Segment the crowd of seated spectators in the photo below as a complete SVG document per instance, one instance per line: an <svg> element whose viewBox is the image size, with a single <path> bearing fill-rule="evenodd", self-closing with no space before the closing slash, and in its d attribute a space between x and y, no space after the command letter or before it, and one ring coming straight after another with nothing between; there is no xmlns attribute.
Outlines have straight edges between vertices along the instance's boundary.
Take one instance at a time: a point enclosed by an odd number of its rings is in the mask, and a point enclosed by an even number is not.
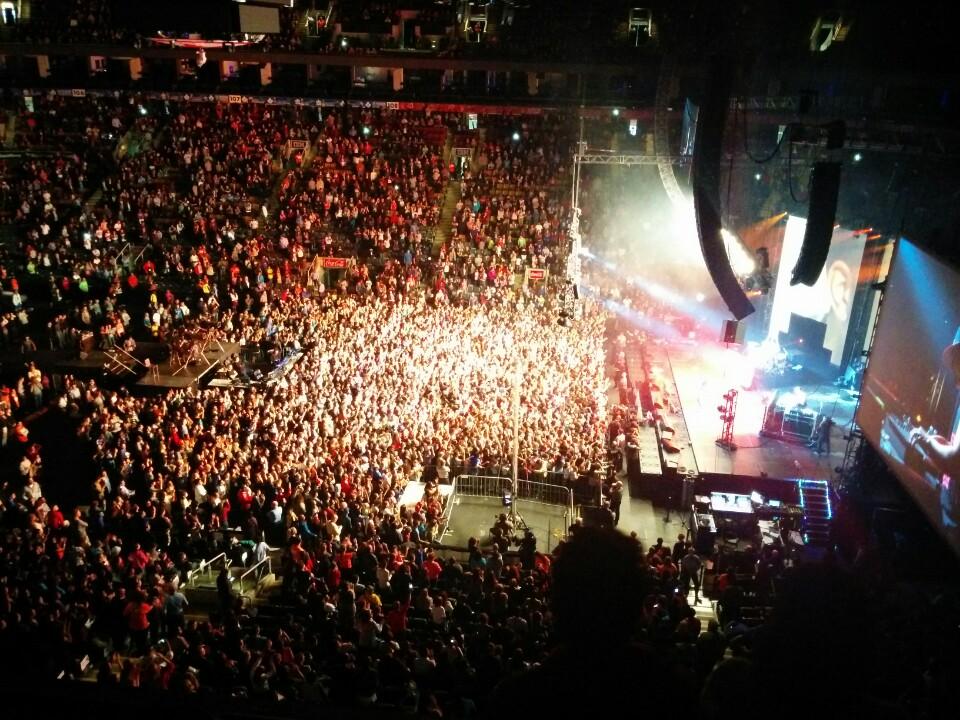
<svg viewBox="0 0 960 720"><path fill-rule="evenodd" d="M367 110L345 117L327 114L316 145L316 154L308 167L294 169L280 192L280 222L285 231L283 237L325 255L347 254L367 258L403 260L406 266L429 254L430 247L423 247L425 230L436 225L448 173L441 157L447 127L441 115L426 117L412 113Z"/></svg>
<svg viewBox="0 0 960 720"><path fill-rule="evenodd" d="M520 119L502 118L488 126L482 143L477 143L474 150L476 167L464 170L460 197L453 217L450 240L439 252L445 281L453 289L475 286L502 287L513 282L513 277L530 267L547 268L555 272L562 271L567 243L565 224L570 211L569 203L562 199L569 188L571 128L556 117L537 117Z"/></svg>
<svg viewBox="0 0 960 720"><path fill-rule="evenodd" d="M43 43L84 43L93 42L130 44L136 35L127 29L117 27L112 21L111 0L33 0L30 5L29 21L17 23L17 39L24 42Z"/></svg>

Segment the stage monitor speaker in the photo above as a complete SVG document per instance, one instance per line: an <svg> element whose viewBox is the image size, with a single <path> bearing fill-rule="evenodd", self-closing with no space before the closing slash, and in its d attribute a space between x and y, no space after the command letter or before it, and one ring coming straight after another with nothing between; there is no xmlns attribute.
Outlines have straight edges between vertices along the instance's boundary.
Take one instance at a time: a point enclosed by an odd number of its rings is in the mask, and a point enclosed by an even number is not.
<svg viewBox="0 0 960 720"><path fill-rule="evenodd" d="M745 325L736 320L725 320L723 325L722 338L722 342L729 344L742 344L745 332Z"/></svg>
<svg viewBox="0 0 960 720"><path fill-rule="evenodd" d="M727 117L732 77L732 69L727 61L719 59L713 64L708 83L708 89L700 110L696 131L692 167L693 200L700 243L706 266L719 293L735 318L741 320L754 312L754 308L744 292L732 268L721 233L722 225L720 207L720 173L723 135Z"/></svg>
<svg viewBox="0 0 960 720"><path fill-rule="evenodd" d="M814 165L812 173L808 216L801 251L791 277L791 285L803 284L811 287L816 283L824 267L830 247L834 226L840 181L841 165L837 162L819 162Z"/></svg>

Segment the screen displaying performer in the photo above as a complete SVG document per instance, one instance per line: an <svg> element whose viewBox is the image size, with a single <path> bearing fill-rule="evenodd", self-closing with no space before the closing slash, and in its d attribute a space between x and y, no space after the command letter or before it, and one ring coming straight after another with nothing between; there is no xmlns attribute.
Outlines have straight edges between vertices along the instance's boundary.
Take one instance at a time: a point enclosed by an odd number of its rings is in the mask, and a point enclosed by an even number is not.
<svg viewBox="0 0 960 720"><path fill-rule="evenodd" d="M852 231L838 228L834 231L828 256L823 271L814 286L790 285L792 271L799 257L806 226L806 219L790 215L787 221L775 287L768 337L778 341L780 334L788 332L793 314L825 324L824 348L830 351L831 365L839 365L842 359L854 296L859 279L866 241L865 235L854 235Z"/></svg>
<svg viewBox="0 0 960 720"><path fill-rule="evenodd" d="M901 481L957 552L960 552L960 362L960 273L907 241L901 240L890 272L864 383L861 404L857 419L867 438L882 454Z"/></svg>

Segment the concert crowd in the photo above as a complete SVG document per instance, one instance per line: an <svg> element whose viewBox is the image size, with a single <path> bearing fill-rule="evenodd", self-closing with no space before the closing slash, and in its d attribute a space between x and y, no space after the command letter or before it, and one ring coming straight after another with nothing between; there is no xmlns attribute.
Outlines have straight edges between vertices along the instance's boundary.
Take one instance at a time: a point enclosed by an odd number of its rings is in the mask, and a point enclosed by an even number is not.
<svg viewBox="0 0 960 720"><path fill-rule="evenodd" d="M794 582L776 550L763 550L718 589L720 619L704 628L684 591L698 572L685 539L641 549L636 538L577 525L552 556L513 542L441 551L446 508L440 488L459 472L506 474L516 391L519 395L519 459L524 477L577 479L595 474L616 448L610 420L628 424L629 408L609 407L605 308L589 299L573 327L560 326L552 286L521 283L527 267L563 268L571 130L559 116L510 123L493 119L477 139L449 217L442 212L454 180L444 158L447 135L464 130L457 118L386 110L315 111L303 108L43 97L18 108L17 139L32 157L4 167L2 209L17 233L2 259L2 290L22 299L3 330L4 346L21 360L2 396L5 473L0 514L0 674L21 679L92 677L105 688L221 698L266 707L391 707L433 717L514 716L539 708L618 707L641 686L651 704L718 718L748 707L756 683L797 694L820 671L848 709L865 700L879 714L900 717L888 698L922 712L937 708L951 634L908 668L913 637L901 627L869 625L874 611L853 612L868 597L891 611L900 607L893 583L864 584L832 557ZM151 395L37 366L43 352L70 354L168 341L184 329L203 325L245 348L268 344L290 362L268 384L234 358L228 387L174 389ZM219 553L247 568L271 558L272 603L252 606L222 571L209 607L188 601L192 579ZM62 422L86 462L66 478L56 448L34 441L30 428ZM742 618L745 597L784 579L775 601L784 614L757 626ZM903 617L910 630L933 638L947 614ZM870 648L902 670L893 699ZM344 270L324 273L317 257L346 258ZM405 488L423 482L422 500L401 506Z"/></svg>

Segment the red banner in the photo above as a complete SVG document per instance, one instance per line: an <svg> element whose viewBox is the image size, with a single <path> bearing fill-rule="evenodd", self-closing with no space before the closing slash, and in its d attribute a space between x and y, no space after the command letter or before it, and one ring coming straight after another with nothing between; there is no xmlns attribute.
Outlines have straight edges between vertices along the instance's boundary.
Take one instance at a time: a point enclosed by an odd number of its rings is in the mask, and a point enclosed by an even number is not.
<svg viewBox="0 0 960 720"><path fill-rule="evenodd" d="M323 267L327 269L343 269L347 267L347 258L329 257L323 257Z"/></svg>

